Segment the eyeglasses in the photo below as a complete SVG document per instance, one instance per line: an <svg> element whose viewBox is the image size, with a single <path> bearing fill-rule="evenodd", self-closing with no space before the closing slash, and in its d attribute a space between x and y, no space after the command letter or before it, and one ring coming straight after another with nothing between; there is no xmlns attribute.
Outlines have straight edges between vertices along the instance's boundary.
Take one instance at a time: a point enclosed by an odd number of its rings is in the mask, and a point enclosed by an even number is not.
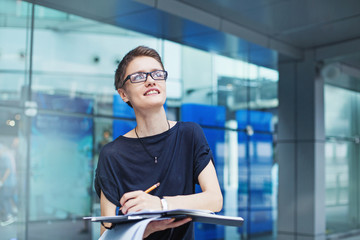
<svg viewBox="0 0 360 240"><path fill-rule="evenodd" d="M127 80L130 80L131 83L136 83L145 82L149 74L154 80L166 80L168 75L167 71L161 70L154 70L156 71L148 72L138 72L128 75L123 82L120 88L123 87Z"/></svg>

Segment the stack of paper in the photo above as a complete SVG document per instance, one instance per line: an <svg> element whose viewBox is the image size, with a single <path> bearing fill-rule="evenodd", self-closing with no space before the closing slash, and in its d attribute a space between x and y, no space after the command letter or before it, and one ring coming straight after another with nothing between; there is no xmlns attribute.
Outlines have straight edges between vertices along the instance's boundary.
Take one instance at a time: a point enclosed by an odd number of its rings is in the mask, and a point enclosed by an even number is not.
<svg viewBox="0 0 360 240"><path fill-rule="evenodd" d="M203 210L181 209L173 209L175 210L157 211L145 211L130 213L125 215L111 216L88 217L84 217L85 220L89 220L95 222L106 222L118 224L121 223L128 223L134 221L138 221L151 218L152 219L156 219L173 218L180 219L188 217L192 218L193 221L205 223L214 224L233 226L239 227L243 225L244 220L240 217L226 216L216 214L210 211Z"/></svg>

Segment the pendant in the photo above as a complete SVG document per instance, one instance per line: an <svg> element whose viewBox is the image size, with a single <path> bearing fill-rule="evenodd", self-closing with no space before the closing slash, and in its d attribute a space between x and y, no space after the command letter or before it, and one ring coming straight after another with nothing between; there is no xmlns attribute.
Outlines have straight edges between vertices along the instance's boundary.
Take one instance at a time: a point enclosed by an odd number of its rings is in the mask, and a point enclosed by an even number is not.
<svg viewBox="0 0 360 240"><path fill-rule="evenodd" d="M157 162L158 157L154 157L154 162L157 163L158 161Z"/></svg>

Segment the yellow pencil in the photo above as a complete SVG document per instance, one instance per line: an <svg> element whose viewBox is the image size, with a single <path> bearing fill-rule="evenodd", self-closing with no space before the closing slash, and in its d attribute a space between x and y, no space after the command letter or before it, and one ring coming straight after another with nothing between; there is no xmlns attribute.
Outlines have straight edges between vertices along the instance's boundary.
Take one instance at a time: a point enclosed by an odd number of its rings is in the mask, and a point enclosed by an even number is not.
<svg viewBox="0 0 360 240"><path fill-rule="evenodd" d="M155 184L143 192L148 193L149 193L159 186L160 184L160 182L159 182Z"/></svg>

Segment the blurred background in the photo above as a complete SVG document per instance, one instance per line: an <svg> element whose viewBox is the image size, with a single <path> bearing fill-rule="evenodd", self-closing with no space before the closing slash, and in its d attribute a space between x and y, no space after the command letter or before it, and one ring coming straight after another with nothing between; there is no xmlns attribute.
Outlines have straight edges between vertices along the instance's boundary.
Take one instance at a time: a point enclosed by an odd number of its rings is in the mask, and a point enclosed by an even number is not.
<svg viewBox="0 0 360 240"><path fill-rule="evenodd" d="M146 45L159 51L168 72L166 111L169 120L198 122L202 127L214 154L216 168L224 198L224 207L220 214L244 217L246 223L240 228L195 223L195 239L346 239L349 235L359 240L360 220L360 149L360 74L359 39L360 9L359 3L355 1L346 2L342 7L336 8L335 1L319 1L318 5L304 6L296 1L261 1L257 3L230 1L114 1L34 1L0 0L0 239L99 239L100 225L83 221L82 216L100 216L99 199L94 191L93 182L99 151L103 145L132 129L136 124L133 110L122 101L113 87L115 69L124 55L138 45ZM267 30L261 23L276 27L278 31ZM290 149L296 149L289 155L281 155ZM336 39L335 36L347 36L346 40ZM312 11L323 9L322 15ZM336 47L326 48L332 43Z"/></svg>

